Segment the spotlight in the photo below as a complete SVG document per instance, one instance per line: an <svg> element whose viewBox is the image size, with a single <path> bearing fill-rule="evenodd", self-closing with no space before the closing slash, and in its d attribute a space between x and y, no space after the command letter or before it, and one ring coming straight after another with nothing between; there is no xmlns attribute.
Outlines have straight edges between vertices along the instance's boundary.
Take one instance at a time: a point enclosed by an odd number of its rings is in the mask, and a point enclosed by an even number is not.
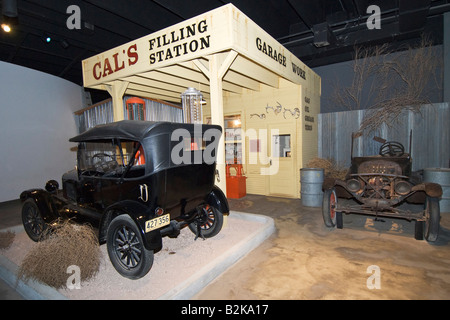
<svg viewBox="0 0 450 320"><path fill-rule="evenodd" d="M15 0L3 0L2 3L2 22L1 27L3 31L8 33L12 31L13 27L14 26L18 24L18 20L17 1Z"/></svg>
<svg viewBox="0 0 450 320"><path fill-rule="evenodd" d="M3 31L8 33L13 31L14 27L14 26L18 25L18 18L16 17L10 17L3 15L1 21L1 27Z"/></svg>
<svg viewBox="0 0 450 320"><path fill-rule="evenodd" d="M49 35L45 35L42 37L42 41L46 43L50 43L52 40L51 36Z"/></svg>
<svg viewBox="0 0 450 320"><path fill-rule="evenodd" d="M2 23L1 26L1 27L5 33L6 31L8 34L11 30L11 26L10 25L6 23Z"/></svg>

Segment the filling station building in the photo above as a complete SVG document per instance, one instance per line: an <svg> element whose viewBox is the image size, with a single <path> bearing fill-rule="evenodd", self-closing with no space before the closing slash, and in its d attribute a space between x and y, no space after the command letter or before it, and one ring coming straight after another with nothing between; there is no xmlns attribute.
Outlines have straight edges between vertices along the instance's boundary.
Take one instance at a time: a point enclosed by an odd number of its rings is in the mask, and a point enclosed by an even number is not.
<svg viewBox="0 0 450 320"><path fill-rule="evenodd" d="M125 119L123 97L129 96L150 98L180 104L182 93L191 87L201 92L203 99L202 122L221 125L224 131L219 144L216 183L226 193L226 164L241 165L245 176L246 193L295 198L300 198L300 169L318 153L318 129L317 116L320 112L321 78L232 4L229 4L104 52L83 61L83 83L85 87L109 91L113 101L114 122Z"/></svg>

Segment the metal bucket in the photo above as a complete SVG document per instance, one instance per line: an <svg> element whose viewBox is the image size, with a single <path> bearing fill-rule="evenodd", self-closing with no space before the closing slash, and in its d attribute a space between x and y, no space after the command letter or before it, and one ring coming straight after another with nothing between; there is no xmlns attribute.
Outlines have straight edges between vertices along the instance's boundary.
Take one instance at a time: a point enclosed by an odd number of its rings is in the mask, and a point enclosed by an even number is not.
<svg viewBox="0 0 450 320"><path fill-rule="evenodd" d="M322 186L324 179L324 169L318 168L301 168L300 171L301 193L301 197L302 205L309 207L321 207L322 205L323 195Z"/></svg>
<svg viewBox="0 0 450 320"><path fill-rule="evenodd" d="M450 212L450 168L425 168L424 171L424 182L432 182L440 184L443 190L443 194L440 200L440 212Z"/></svg>

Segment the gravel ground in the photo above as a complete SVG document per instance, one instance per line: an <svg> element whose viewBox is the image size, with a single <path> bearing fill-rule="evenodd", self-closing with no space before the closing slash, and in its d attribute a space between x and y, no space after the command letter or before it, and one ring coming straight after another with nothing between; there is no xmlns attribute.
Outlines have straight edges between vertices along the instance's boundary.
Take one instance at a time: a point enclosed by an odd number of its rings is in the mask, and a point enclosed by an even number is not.
<svg viewBox="0 0 450 320"><path fill-rule="evenodd" d="M250 214L240 215L232 212L227 220L227 224L218 235L210 239L193 241L195 236L188 228L184 228L176 240L167 237L163 238L163 249L154 255L153 267L145 277L137 280L130 280L119 275L110 263L105 244L101 246L102 260L99 272L95 278L81 283L81 289L58 289L59 293L70 299L156 299L161 298L166 299L172 297L193 283L197 283L201 288L213 279L204 276L210 270L221 264L225 266L231 262L229 257L244 244L248 243L250 239L260 232L264 222L257 219L246 219ZM29 239L25 232L17 232L13 243L9 249L2 250L1 254L18 266L35 243Z"/></svg>

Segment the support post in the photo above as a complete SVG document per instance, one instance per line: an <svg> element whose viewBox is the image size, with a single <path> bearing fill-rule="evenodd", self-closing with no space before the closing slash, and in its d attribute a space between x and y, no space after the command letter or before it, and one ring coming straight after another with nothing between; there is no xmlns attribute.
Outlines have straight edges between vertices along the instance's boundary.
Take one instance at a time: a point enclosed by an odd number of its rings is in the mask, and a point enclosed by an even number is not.
<svg viewBox="0 0 450 320"><path fill-rule="evenodd" d="M231 50L222 61L220 54L214 54L209 57L209 71L204 68L198 68L210 79L210 90L211 112L211 120L212 124L220 125L224 131L223 94L222 90L223 88L223 78L231 65L237 56L237 52ZM225 131L223 133L219 142L217 154L217 168L219 175L216 179L217 186L226 194L225 146L224 139Z"/></svg>
<svg viewBox="0 0 450 320"><path fill-rule="evenodd" d="M111 84L105 85L106 89L111 96L112 97L113 109L113 114L114 120L115 122L119 121L124 120L123 99L123 97L127 88L129 84L129 83L125 81L116 80Z"/></svg>

